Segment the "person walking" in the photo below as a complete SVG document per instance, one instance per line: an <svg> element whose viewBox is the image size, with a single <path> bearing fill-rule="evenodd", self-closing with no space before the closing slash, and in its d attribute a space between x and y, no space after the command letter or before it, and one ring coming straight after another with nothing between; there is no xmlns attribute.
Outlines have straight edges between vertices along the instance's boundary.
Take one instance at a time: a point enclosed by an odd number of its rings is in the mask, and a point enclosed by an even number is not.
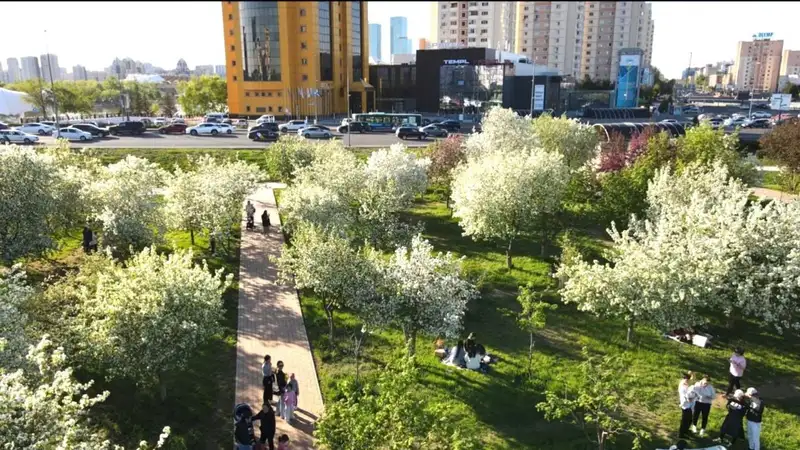
<svg viewBox="0 0 800 450"><path fill-rule="evenodd" d="M284 365L283 361L277 361L277 372L274 373L275 381L277 385L278 405L277 413L281 416L283 416L284 404L284 394L286 390L287 382L287 377L283 369Z"/></svg>
<svg viewBox="0 0 800 450"><path fill-rule="evenodd" d="M697 399L695 403L691 429L692 433L697 433L697 427L698 420L702 415L702 420L699 435L701 437L705 436L705 429L707 428L708 418L713 400L715 396L715 390L708 380L710 380L709 375L704 374L701 379L694 386L694 390L697 395Z"/></svg>
<svg viewBox="0 0 800 450"><path fill-rule="evenodd" d="M719 440L723 441L727 435L731 437L731 446L733 446L738 438L743 437L744 432L743 427L743 420L747 411L747 406L744 393L741 389L737 389L732 396L728 398L728 402L726 406L728 412L721 427Z"/></svg>
<svg viewBox="0 0 800 450"><path fill-rule="evenodd" d="M90 242L91 244L93 234L91 229L87 226L84 225L82 235L82 245L84 253L88 254L90 251Z"/></svg>
<svg viewBox="0 0 800 450"><path fill-rule="evenodd" d="M248 230L252 230L254 226L254 220L255 208L250 201L248 199L245 210L246 211L247 221L246 227Z"/></svg>
<svg viewBox="0 0 800 450"><path fill-rule="evenodd" d="M293 413L297 406L297 393L295 392L295 388L293 384L289 383L286 387L286 389L283 395L283 407L281 416L287 423L291 424L293 417Z"/></svg>
<svg viewBox="0 0 800 450"><path fill-rule="evenodd" d="M273 386L274 378L272 368L271 359L271 355L264 355L264 361L262 364L262 384L264 389L263 400L264 403L270 403L272 399L273 393Z"/></svg>
<svg viewBox="0 0 800 450"><path fill-rule="evenodd" d="M729 383L726 392L726 396L730 396L734 389L741 390L741 379L743 376L746 366L746 360L744 356L744 350L740 347L736 347L733 354L729 360L730 364L729 371Z"/></svg>
<svg viewBox="0 0 800 450"><path fill-rule="evenodd" d="M260 435L259 440L262 446L267 445L269 450L275 450L274 439L276 428L275 412L269 403L265 402L262 407L262 410L253 417L253 421L259 420Z"/></svg>
<svg viewBox="0 0 800 450"><path fill-rule="evenodd" d="M747 389L746 394L749 404L745 415L747 420L747 437L749 450L760 450L760 437L762 417L764 409L764 405L756 389L752 387Z"/></svg>
<svg viewBox="0 0 800 450"><path fill-rule="evenodd" d="M263 229L263 234L267 234L270 223L269 214L267 209L265 209L262 213L261 217Z"/></svg>
<svg viewBox="0 0 800 450"><path fill-rule="evenodd" d="M679 430L679 438L687 438L692 422L692 412L697 396L691 383L691 380L693 376L691 372L685 372L682 376L678 389L679 397L679 404L682 412Z"/></svg>

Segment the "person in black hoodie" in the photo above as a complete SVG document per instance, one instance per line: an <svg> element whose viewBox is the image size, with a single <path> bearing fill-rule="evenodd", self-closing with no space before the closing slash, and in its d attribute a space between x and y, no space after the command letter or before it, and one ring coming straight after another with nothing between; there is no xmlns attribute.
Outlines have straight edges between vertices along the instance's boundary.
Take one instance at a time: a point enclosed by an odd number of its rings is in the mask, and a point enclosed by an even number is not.
<svg viewBox="0 0 800 450"><path fill-rule="evenodd" d="M84 226L82 234L82 245L84 253L88 254L90 251L90 244L92 240L92 230L88 226Z"/></svg>
<svg viewBox="0 0 800 450"><path fill-rule="evenodd" d="M727 436L731 436L731 446L733 446L738 438L744 437L743 420L748 410L748 406L743 391L737 389L732 397L729 397L726 407L728 411L726 418L725 418L720 431L720 442Z"/></svg>
<svg viewBox="0 0 800 450"><path fill-rule="evenodd" d="M274 411L269 403L265 403L261 411L254 416L253 417L253 421L260 420L260 436L259 440L262 445L267 444L269 450L274 450L274 439L276 428L275 412Z"/></svg>
<svg viewBox="0 0 800 450"><path fill-rule="evenodd" d="M255 443L255 438L252 421L252 409L246 404L240 404L235 407L234 415L235 421L234 434L237 450L252 450Z"/></svg>
<svg viewBox="0 0 800 450"><path fill-rule="evenodd" d="M746 394L749 405L746 413L747 425L747 436L749 448L751 450L760 450L760 437L762 417L764 409L764 405L756 389L752 387L747 389Z"/></svg>
<svg viewBox="0 0 800 450"><path fill-rule="evenodd" d="M274 374L278 390L276 393L278 396L278 408L277 412L279 416L282 414L284 405L283 394L285 393L287 384L288 382L286 373L283 370L284 365L283 361L277 361L277 370Z"/></svg>

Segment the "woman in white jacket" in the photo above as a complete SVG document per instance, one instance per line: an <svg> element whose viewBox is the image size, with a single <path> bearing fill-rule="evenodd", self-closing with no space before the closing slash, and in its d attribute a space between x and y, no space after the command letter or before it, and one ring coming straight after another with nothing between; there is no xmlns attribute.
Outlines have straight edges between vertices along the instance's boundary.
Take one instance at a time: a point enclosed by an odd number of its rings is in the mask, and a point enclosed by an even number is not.
<svg viewBox="0 0 800 450"><path fill-rule="evenodd" d="M696 428L698 420L702 414L702 421L699 436L701 437L705 436L705 431L708 422L708 418L712 403L716 394L715 390L709 381L709 375L704 374L701 379L701 380L694 384L694 390L698 397L694 406L693 423L690 430L694 433L698 432Z"/></svg>

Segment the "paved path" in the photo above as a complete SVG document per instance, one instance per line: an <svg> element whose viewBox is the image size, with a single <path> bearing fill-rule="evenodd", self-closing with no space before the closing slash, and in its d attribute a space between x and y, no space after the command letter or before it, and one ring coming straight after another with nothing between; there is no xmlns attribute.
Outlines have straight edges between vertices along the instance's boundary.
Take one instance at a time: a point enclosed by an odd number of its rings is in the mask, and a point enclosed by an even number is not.
<svg viewBox="0 0 800 450"><path fill-rule="evenodd" d="M766 198L781 200L787 202L800 198L796 195L775 190L764 188L755 187L750 189L753 194L759 197Z"/></svg>
<svg viewBox="0 0 800 450"><path fill-rule="evenodd" d="M278 417L276 437L284 433L289 434L292 449L313 449L313 424L323 411L323 404L317 374L303 320L299 299L293 287L276 284L277 272L275 265L266 258L279 255L284 240L279 228L279 218L272 188L281 186L269 183L248 197L256 209L256 230L262 230L260 216L265 207L269 210L270 221L273 225L266 236L259 231L246 231L246 217L243 212L240 260L236 384L236 403L247 402L257 413L262 403L262 387L261 364L266 353L271 355L274 369L277 361L283 360L286 374L294 373L299 383L300 395L294 417L295 426L291 426Z"/></svg>

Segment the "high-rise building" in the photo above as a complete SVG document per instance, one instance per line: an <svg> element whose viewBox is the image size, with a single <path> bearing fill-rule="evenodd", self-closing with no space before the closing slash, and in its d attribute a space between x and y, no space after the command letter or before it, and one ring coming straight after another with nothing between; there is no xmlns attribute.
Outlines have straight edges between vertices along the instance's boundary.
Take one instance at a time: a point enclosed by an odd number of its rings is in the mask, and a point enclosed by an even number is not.
<svg viewBox="0 0 800 450"><path fill-rule="evenodd" d="M381 33L382 33L381 24L373 23L369 25L369 45L370 51L368 55L376 61L380 62L382 60L381 55L382 46Z"/></svg>
<svg viewBox="0 0 800 450"><path fill-rule="evenodd" d="M72 67L73 80L77 81L84 80L88 80L88 75L87 71L85 67L80 65L77 65Z"/></svg>
<svg viewBox="0 0 800 450"><path fill-rule="evenodd" d="M46 82L57 81L61 79L61 73L60 68L58 64L58 59L56 55L52 54L44 54L40 56L41 72L40 70L41 76Z"/></svg>
<svg viewBox="0 0 800 450"><path fill-rule="evenodd" d="M8 58L7 61L8 68L7 71L7 82L12 83L18 81L22 81L20 69L19 62L16 58Z"/></svg>
<svg viewBox="0 0 800 450"><path fill-rule="evenodd" d="M390 17L390 55L401 54L410 54L412 51L411 47L411 42L408 35L408 25L406 17L397 16L397 17Z"/></svg>
<svg viewBox="0 0 800 450"><path fill-rule="evenodd" d="M476 2L463 2L439 1L433 3L433 17L432 22L435 30L430 37L440 44L468 47L476 47L493 48L504 51L513 51L517 37L515 32L516 26L517 4L527 2L496 1Z"/></svg>
<svg viewBox="0 0 800 450"><path fill-rule="evenodd" d="M181 58L181 59L177 62L175 71L179 74L189 74L190 71L188 65L185 61L185 60Z"/></svg>
<svg viewBox="0 0 800 450"><path fill-rule="evenodd" d="M29 56L20 58L21 64L21 80L37 79L41 78L41 74L39 64L37 57L33 56Z"/></svg>
<svg viewBox="0 0 800 450"><path fill-rule="evenodd" d="M213 75L214 73L214 66L212 65L197 65L194 72L197 75Z"/></svg>
<svg viewBox="0 0 800 450"><path fill-rule="evenodd" d="M794 50L784 50L782 55L779 76L800 75L800 51Z"/></svg>
<svg viewBox="0 0 800 450"><path fill-rule="evenodd" d="M365 111L374 103L374 88L368 83L368 42L367 1L338 2L320 1L272 2L224 2L222 4L225 46L229 113L239 116L255 116L266 114L282 116L307 117Z"/></svg>
<svg viewBox="0 0 800 450"><path fill-rule="evenodd" d="M740 91L765 92L774 92L777 88L783 50L783 40L772 40L768 37L760 37L754 36L754 41L740 41L737 45L737 50L732 72L735 88Z"/></svg>
<svg viewBox="0 0 800 450"><path fill-rule="evenodd" d="M226 73L226 66L224 65L215 65L214 69L214 73L219 76L221 77L225 77Z"/></svg>

